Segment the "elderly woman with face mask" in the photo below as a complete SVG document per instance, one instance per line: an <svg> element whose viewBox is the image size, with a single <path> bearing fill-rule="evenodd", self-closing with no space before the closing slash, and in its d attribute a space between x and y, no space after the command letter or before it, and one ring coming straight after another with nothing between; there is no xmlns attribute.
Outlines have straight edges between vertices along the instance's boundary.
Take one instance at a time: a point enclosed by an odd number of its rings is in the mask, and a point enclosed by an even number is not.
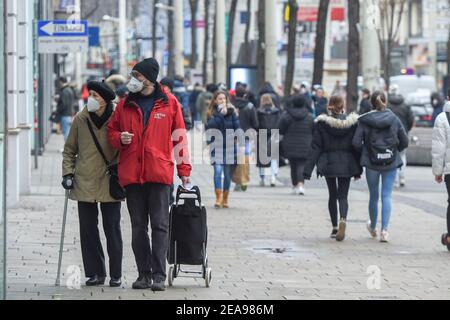
<svg viewBox="0 0 450 320"><path fill-rule="evenodd" d="M118 160L118 155L108 142L107 131L107 126L114 112L112 102L115 98L115 93L103 82L92 81L87 84L89 92L89 98L86 107L76 115L64 148L62 165L63 177L62 185L66 190L70 190L70 200L78 201L81 247L85 274L88 279L85 285L90 286L103 285L106 277L105 259L98 229L98 203L102 213L103 227L107 241L107 249L109 257L110 275L110 287L117 287L121 286L123 248L120 223L121 217L121 202L110 195L110 185L109 177L106 173L108 169L104 159L96 145L94 135L108 162L115 165Z"/></svg>

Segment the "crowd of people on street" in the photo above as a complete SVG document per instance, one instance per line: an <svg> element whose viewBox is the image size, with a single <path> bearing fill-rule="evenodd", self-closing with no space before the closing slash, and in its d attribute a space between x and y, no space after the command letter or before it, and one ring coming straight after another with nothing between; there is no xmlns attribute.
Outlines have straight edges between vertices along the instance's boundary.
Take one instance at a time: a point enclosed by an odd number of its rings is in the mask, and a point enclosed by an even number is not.
<svg viewBox="0 0 450 320"><path fill-rule="evenodd" d="M351 179L359 180L365 173L369 194L367 230L372 237L388 243L393 188L405 186L406 151L409 141L408 135L414 126L415 117L397 85L391 85L387 92L362 89L359 109L349 113L340 86L328 97L323 87L305 83L293 88L291 97L284 97L267 81L257 92L246 83L239 82L229 89L224 83L190 86L182 76L159 80L159 63L151 57L135 65L128 80L112 71L105 81L87 81L79 96L64 77L59 78L60 91L57 100L57 109L51 120L60 124L65 143L63 154L63 187L70 191L70 199L78 202L78 209L83 260L88 286L103 285L106 278L105 259L98 228L99 203L102 214L110 269L110 286L121 286L123 248L120 223L122 201L126 200L132 227L132 247L138 271L138 277L131 287L135 289L165 290L169 224L169 208L173 200L175 165L182 185L189 189L191 172L186 131L206 129L206 140L214 173L213 178L216 210L230 208L230 194L234 182L234 192L247 192L250 185L251 158L256 155L256 166L260 177L259 186L278 187L280 167L290 165L292 195L307 196L306 183L316 173L317 177L324 177L328 190L328 209L332 227L330 238L343 241L346 235ZM438 94L432 94L431 101L433 108L433 173L439 183L445 180L450 199L450 101L445 104ZM450 200L447 215L448 233L442 235L442 244L450 248ZM378 235L377 226L381 198L381 229ZM237 131L256 135L246 134L242 140L236 138ZM86 107L75 110L79 98ZM173 134L180 129L183 133L174 141ZM221 141L217 140L217 133L221 134Z"/></svg>

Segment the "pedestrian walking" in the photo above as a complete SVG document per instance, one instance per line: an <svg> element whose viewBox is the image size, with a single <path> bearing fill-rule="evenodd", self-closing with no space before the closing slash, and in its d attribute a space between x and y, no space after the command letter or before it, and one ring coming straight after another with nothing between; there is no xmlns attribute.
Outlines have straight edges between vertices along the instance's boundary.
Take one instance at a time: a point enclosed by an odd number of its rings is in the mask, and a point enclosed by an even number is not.
<svg viewBox="0 0 450 320"><path fill-rule="evenodd" d="M315 95L313 95L312 99L314 103L314 108L316 117L317 117L323 114L327 114L328 112L328 108L327 110L328 104L328 100L324 95L324 91L321 87L316 89Z"/></svg>
<svg viewBox="0 0 450 320"><path fill-rule="evenodd" d="M57 118L60 119L61 126L61 130L65 141L67 141L72 121L73 113L74 99L75 101L74 93L65 77L60 77L59 80L60 91L59 92L59 97L57 103L57 108L56 112L57 114Z"/></svg>
<svg viewBox="0 0 450 320"><path fill-rule="evenodd" d="M240 129L239 119L235 108L230 102L228 94L222 91L217 91L214 95L212 100L208 109L208 121L206 126L207 132L207 140L210 147L211 164L214 166L214 182L216 199L215 204L215 208L229 208L228 202L232 176L234 168L237 163L237 144L234 137L236 130ZM222 174L224 178L222 182Z"/></svg>
<svg viewBox="0 0 450 320"><path fill-rule="evenodd" d="M107 242L107 251L109 256L110 286L117 287L121 286L123 248L120 221L121 217L121 201L112 197L110 193L110 181L109 176L105 174L108 170L103 157L96 146L95 138L108 162L115 165L118 160L118 154L109 143L107 137L107 126L114 112L112 102L115 98L115 94L105 83L93 81L87 84L89 95L87 106L75 116L74 120L64 147L62 168L63 180L62 184L65 189L70 190L70 199L78 202L78 208L81 248L85 274L88 279L85 285L92 286L104 284L106 276L105 259L98 228L99 203Z"/></svg>
<svg viewBox="0 0 450 320"><path fill-rule="evenodd" d="M317 166L317 175L325 177L328 189L329 196L328 207L333 229L330 237L339 241L343 241L345 236L349 206L348 201L348 195L351 181L351 177L358 181L362 173L362 168L359 163L359 155L353 147L352 142L358 123L358 116L355 112L347 116L344 112L344 101L342 97L338 96L331 96L328 108L330 115L323 114L316 118L314 134L312 144L312 150L304 172L305 179L309 180L315 166ZM338 223L338 210L340 218Z"/></svg>
<svg viewBox="0 0 450 320"><path fill-rule="evenodd" d="M371 94L369 89L365 88L362 91L362 98L360 103L359 114L361 115L370 112L372 109L370 102L370 98Z"/></svg>
<svg viewBox="0 0 450 320"><path fill-rule="evenodd" d="M197 110L196 105L197 100L199 96L202 92L202 88L200 84L196 82L192 91L189 96L189 107L191 111L193 122L194 124L199 121L201 121L200 115Z"/></svg>
<svg viewBox="0 0 450 320"><path fill-rule="evenodd" d="M173 94L176 97L182 108L184 123L187 130L190 130L192 127L192 121L189 109L184 107L183 107L182 103L183 99L186 100L186 95L185 97L182 93L182 89L178 89L178 93L174 93L175 85L175 81L167 77L161 79L160 84L163 88L165 88L168 92ZM179 87L180 83L178 80L178 85Z"/></svg>
<svg viewBox="0 0 450 320"><path fill-rule="evenodd" d="M218 89L217 85L213 84L208 84L206 87L206 91L201 92L198 97L196 103L196 105L197 111L203 124L206 125L208 120L208 109L211 102L215 93Z"/></svg>
<svg viewBox="0 0 450 320"><path fill-rule="evenodd" d="M439 114L443 112L445 103L444 99L442 98L440 93L436 92L433 92L431 96L431 104L433 108L432 118L432 122L434 126L436 119Z"/></svg>
<svg viewBox="0 0 450 320"><path fill-rule="evenodd" d="M356 150L361 153L361 166L366 167L366 177L370 194L369 210L370 220L366 225L372 237L376 239L377 235L376 229L378 214L378 204L380 197L380 177L381 179L382 223L380 239L381 242L388 242L389 236L389 224L391 215L392 193L397 170L403 164L399 153L408 147L408 137L404 128L400 120L391 110L387 108L387 99L385 94L380 91L375 91L371 97L371 104L375 110L360 116L357 130L353 139L353 145Z"/></svg>
<svg viewBox="0 0 450 320"><path fill-rule="evenodd" d="M291 167L291 176L293 187L293 193L299 195L305 195L304 180L304 170L311 146L313 132L314 120L307 107L307 100L304 95L298 95L293 97L290 105L282 115L279 122L278 127L282 136L281 145L281 152L283 156L288 159Z"/></svg>
<svg viewBox="0 0 450 320"><path fill-rule="evenodd" d="M404 97L400 94L398 85L393 84L390 88L390 93L388 97L389 107L394 114L399 118L407 134L407 136L412 129L415 121L414 116L410 106L405 104ZM399 153L403 163L403 165L398 169L395 184L396 187L405 187L406 183L406 173L407 159L406 150L404 150Z"/></svg>
<svg viewBox="0 0 450 320"><path fill-rule="evenodd" d="M435 177L435 182L440 183L445 182L448 195L448 201L446 221L447 223L447 233L444 233L441 238L441 243L446 246L450 252L450 102L447 102L444 106L443 112L438 115L434 125L432 137L432 170Z"/></svg>
<svg viewBox="0 0 450 320"><path fill-rule="evenodd" d="M261 141L259 136L257 140L257 167L259 167L260 179L260 185L265 187L266 169L270 168L270 186L275 187L277 183L277 178L279 170L279 155L274 154L272 148L272 140L274 137L271 130L277 130L279 121L281 116L281 110L275 106L275 105L270 94L264 94L261 98L261 104L257 111L259 128L258 135L260 135L262 130L267 130L266 140ZM267 157L264 162L261 158L261 154Z"/></svg>
<svg viewBox="0 0 450 320"><path fill-rule="evenodd" d="M270 82L265 82L259 91L258 105L260 105L261 101L260 103L261 97L265 94L270 94L274 103L277 108L281 108L281 100L279 96L276 92L273 86Z"/></svg>
<svg viewBox="0 0 450 320"><path fill-rule="evenodd" d="M233 179L236 184L235 191L246 191L250 180L250 160L252 148L252 138L256 138L256 131L258 128L258 119L256 107L248 99L246 86L242 84L236 87L234 101L233 103L237 110L240 126L243 131L248 133L248 138L246 136L244 141L239 146L239 155L243 155L243 159L238 163L235 174Z"/></svg>
<svg viewBox="0 0 450 320"><path fill-rule="evenodd" d="M120 151L119 172L120 184L126 189L126 199L132 227L132 246L139 274L138 278L132 285L133 289L145 289L150 288L154 291L164 291L166 276L166 259L168 247L169 217L169 196L174 174L174 147L177 151L175 155L177 165L178 177L182 180L183 187L189 185L191 169L189 158L186 131L181 106L175 97L158 83L159 65L155 59L149 58L137 63L132 71L132 76L128 86L130 94L118 104L112 120L108 126L110 142L115 149ZM149 221L152 229L151 245L149 237L148 229Z"/></svg>

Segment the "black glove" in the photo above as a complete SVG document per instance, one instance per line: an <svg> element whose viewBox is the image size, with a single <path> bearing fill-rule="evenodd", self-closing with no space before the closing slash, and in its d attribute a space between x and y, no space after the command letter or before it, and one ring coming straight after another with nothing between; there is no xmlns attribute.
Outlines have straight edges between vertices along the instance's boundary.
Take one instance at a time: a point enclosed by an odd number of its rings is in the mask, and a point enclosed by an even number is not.
<svg viewBox="0 0 450 320"><path fill-rule="evenodd" d="M68 190L72 190L74 187L74 175L72 174L70 174L63 177L62 185L64 189Z"/></svg>

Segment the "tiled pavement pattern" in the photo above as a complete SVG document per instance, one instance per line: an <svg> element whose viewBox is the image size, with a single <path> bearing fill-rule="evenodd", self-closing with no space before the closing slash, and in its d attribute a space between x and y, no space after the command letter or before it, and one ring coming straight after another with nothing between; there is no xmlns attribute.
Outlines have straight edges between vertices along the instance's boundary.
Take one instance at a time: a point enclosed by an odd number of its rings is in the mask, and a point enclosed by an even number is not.
<svg viewBox="0 0 450 320"><path fill-rule="evenodd" d="M450 279L447 271L450 266L450 253L439 244L440 235L445 229L444 217L446 201L445 187L432 184L430 168L410 168L407 189L395 191L391 229L391 242L385 245L370 239L366 230L368 195L365 180L355 183L350 194L350 208L347 238L342 244L328 238L331 229L327 211L327 193L324 181L314 179L307 185L305 197L290 195L288 168L281 169L280 179L285 185L274 188L259 188L256 169L252 168L252 184L246 193L232 193L230 210L216 210L212 208L213 201L212 168L208 165L194 166L193 182L200 186L208 210L209 238L208 256L213 275L212 287L207 290L202 279L177 278L173 287L162 293L132 290L131 285L137 276L131 247L130 220L125 205L123 205L124 275L122 288L113 289L106 287L70 289L65 286L68 277L67 268L72 265L82 267L76 204L70 201L63 262L62 288L54 287L57 264L64 195L60 182L62 137L53 135L39 164L39 170L33 172L33 190L31 195L23 197L19 207L8 211L8 299L233 299L450 299ZM379 270L379 287L376 281Z"/></svg>

